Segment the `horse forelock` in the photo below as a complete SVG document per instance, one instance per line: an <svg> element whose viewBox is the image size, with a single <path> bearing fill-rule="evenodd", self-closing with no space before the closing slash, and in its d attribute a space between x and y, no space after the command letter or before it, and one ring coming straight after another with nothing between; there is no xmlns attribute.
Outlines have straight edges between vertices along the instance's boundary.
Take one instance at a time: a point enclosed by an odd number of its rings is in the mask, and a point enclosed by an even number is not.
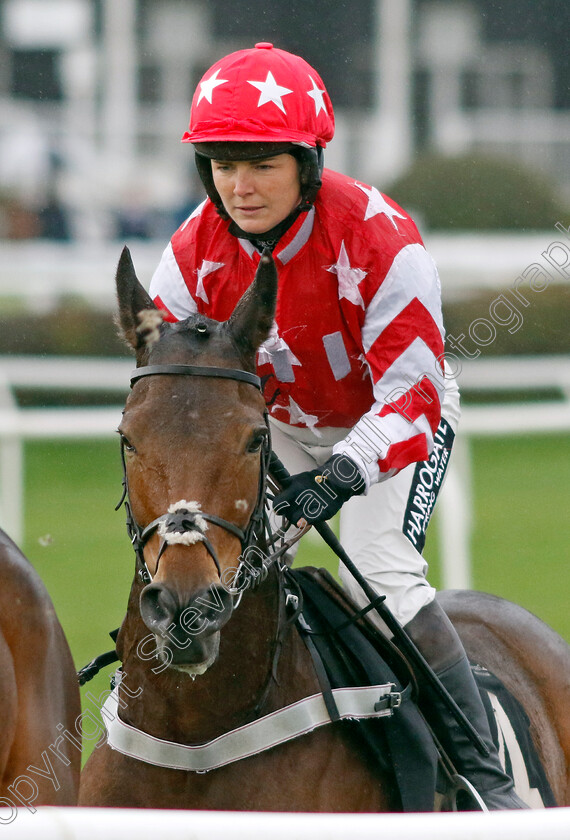
<svg viewBox="0 0 570 840"><path fill-rule="evenodd" d="M135 331L141 339L144 345L149 348L160 340L161 332L161 328L164 318L164 313L156 309L147 309L139 312L137 316L139 324Z"/></svg>
<svg viewBox="0 0 570 840"><path fill-rule="evenodd" d="M220 365L247 369L251 369L251 361L245 360L235 344L226 322L219 322L208 318L200 314L193 314L184 320L174 323L164 323L160 331L159 340L151 344L147 342L147 356L143 363L180 363Z"/></svg>

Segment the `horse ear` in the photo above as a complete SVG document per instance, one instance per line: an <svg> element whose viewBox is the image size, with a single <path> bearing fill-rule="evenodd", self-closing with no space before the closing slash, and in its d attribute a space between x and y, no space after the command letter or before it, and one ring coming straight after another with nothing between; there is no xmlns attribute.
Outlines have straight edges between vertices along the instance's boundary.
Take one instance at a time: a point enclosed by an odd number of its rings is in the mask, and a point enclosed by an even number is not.
<svg viewBox="0 0 570 840"><path fill-rule="evenodd" d="M158 339L158 328L162 322L162 314L137 278L129 249L125 246L122 251L116 273L116 282L117 296L119 308L118 323L121 334L134 351L139 351Z"/></svg>
<svg viewBox="0 0 570 840"><path fill-rule="evenodd" d="M227 323L233 338L242 352L247 356L254 356L257 349L269 336L275 312L278 279L275 264L270 251L266 248L261 257L254 281L244 294L236 306L233 313Z"/></svg>

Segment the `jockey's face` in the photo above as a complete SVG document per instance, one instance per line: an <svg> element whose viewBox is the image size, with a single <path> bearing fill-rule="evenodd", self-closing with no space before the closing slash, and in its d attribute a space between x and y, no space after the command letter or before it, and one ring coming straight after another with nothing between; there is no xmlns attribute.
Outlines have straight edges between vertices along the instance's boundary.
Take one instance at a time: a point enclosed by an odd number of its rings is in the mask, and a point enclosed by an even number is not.
<svg viewBox="0 0 570 840"><path fill-rule="evenodd" d="M247 161L212 161L213 180L228 215L245 232L253 234L263 234L285 219L301 202L300 181L297 161L291 154L283 153L271 158Z"/></svg>

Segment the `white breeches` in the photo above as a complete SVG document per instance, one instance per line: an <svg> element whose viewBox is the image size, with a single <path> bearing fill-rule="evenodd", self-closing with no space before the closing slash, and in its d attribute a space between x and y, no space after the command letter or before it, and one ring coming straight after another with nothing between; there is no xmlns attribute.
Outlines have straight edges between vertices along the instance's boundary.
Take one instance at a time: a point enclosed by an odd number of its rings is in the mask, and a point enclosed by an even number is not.
<svg viewBox="0 0 570 840"><path fill-rule="evenodd" d="M442 408L442 421L436 437L436 447L429 461L410 465L391 478L370 487L367 495L353 497L343 505L340 514L340 540L348 555L368 582L378 593L386 595L386 604L401 624L405 625L427 604L435 598L435 590L427 581L428 566L421 554L425 533L449 460L449 453L460 415L459 393L455 380L447 380L446 394ZM333 445L347 434L348 430L322 429L324 445L315 445L293 436L299 430L272 420L271 425L273 450L292 474L313 469L331 457ZM360 607L366 605L368 600L350 573L340 563L340 576L346 590ZM371 611L369 615L374 620L375 613Z"/></svg>

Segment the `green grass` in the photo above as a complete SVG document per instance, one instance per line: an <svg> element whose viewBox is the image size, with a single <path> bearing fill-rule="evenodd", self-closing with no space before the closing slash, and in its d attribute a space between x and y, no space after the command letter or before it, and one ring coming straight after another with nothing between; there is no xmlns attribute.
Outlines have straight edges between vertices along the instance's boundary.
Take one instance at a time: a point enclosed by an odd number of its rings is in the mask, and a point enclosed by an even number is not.
<svg viewBox="0 0 570 840"><path fill-rule="evenodd" d="M48 444L30 444L26 447L25 552L40 574L49 590L72 649L76 663L81 665L108 644L105 634L119 624L125 607L135 559L124 527L124 512L114 512L114 506L120 497L121 485L118 444L94 442L68 443L57 442Z"/></svg>
<svg viewBox="0 0 570 840"><path fill-rule="evenodd" d="M113 647L107 633L121 624L134 570L134 556L124 525L124 510L113 511L121 491L121 473L117 441L32 443L26 445L25 552L39 572L50 592L78 668L96 655ZM567 571L570 541L570 517L568 513L570 478L570 436L551 436L473 440L472 448L474 503L472 549L474 588L497 594L527 607L570 642L570 575ZM304 539L296 563L324 566L336 574L337 560L317 536ZM433 584L441 585L436 535L434 528L425 547ZM108 688L109 668L86 687L97 696Z"/></svg>
<svg viewBox="0 0 570 840"><path fill-rule="evenodd" d="M24 549L46 584L67 637L78 670L97 655L114 648L108 633L120 625L124 614L134 569L134 555L126 533L124 511L115 512L114 507L121 493L118 441L110 442L84 442L30 443L26 448L25 540ZM113 669L108 667L82 689L82 708L98 709L103 702L94 703L85 697L88 691L98 698L109 689L109 676ZM93 744L85 741L84 761L92 750Z"/></svg>
<svg viewBox="0 0 570 840"><path fill-rule="evenodd" d="M570 596L570 577L568 563L570 555L570 435L479 441L474 446L474 460L476 488L474 518L476 526L473 537L474 587L500 595L524 606L539 616L570 641L570 612L567 607Z"/></svg>

